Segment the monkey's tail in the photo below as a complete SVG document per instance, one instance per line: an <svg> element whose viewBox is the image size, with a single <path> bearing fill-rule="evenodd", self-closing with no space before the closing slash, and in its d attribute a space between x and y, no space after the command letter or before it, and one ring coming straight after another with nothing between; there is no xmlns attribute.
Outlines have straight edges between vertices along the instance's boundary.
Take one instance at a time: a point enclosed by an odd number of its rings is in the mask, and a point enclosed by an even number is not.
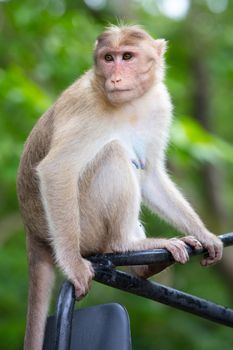
<svg viewBox="0 0 233 350"><path fill-rule="evenodd" d="M42 350L44 337L44 333L52 288L54 283L54 269L51 255L48 249L34 240L28 239L29 279L28 309L27 312L27 322L24 343L24 350Z"/></svg>

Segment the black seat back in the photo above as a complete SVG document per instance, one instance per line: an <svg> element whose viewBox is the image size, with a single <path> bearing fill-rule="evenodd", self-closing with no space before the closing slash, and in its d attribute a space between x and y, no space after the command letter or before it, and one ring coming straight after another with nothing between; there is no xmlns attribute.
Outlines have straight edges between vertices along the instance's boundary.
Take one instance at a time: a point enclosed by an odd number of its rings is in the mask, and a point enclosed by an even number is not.
<svg viewBox="0 0 233 350"><path fill-rule="evenodd" d="M110 304L106 304L80 309L74 311L72 323L71 344L70 350L132 350L131 342L131 338L128 313L124 307L115 303ZM55 338L56 337L55 332L55 315L48 318L45 335L44 345L43 350L54 350Z"/></svg>

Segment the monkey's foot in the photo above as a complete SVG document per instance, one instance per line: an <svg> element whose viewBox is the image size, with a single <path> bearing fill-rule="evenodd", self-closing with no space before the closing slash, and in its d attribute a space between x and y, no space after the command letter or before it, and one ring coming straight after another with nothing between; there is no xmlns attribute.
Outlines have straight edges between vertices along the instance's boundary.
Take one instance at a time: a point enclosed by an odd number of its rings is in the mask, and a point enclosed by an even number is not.
<svg viewBox="0 0 233 350"><path fill-rule="evenodd" d="M200 241L193 236L186 236L179 239L181 239L181 240L191 247L195 249L202 249L203 247Z"/></svg>
<svg viewBox="0 0 233 350"><path fill-rule="evenodd" d="M166 262L162 263L158 263L147 265L136 266L132 266L130 267L130 271L132 274L142 278L146 279L156 274L157 274L168 267L169 266L173 264L173 262Z"/></svg>
<svg viewBox="0 0 233 350"><path fill-rule="evenodd" d="M187 251L185 242L183 240L176 238L172 238L170 239L164 240L163 245L161 248L166 248L172 255L175 261L180 263L182 264L186 263L189 259L189 255Z"/></svg>

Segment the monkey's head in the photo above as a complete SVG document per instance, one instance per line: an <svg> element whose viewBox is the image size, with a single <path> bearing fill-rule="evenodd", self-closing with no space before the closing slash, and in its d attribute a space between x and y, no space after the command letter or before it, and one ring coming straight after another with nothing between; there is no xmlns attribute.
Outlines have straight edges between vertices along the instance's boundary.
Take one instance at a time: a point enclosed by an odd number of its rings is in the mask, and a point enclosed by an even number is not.
<svg viewBox="0 0 233 350"><path fill-rule="evenodd" d="M154 40L150 35L138 26L125 26L121 27L115 26L111 26L97 38L94 54L95 64L95 72L97 79L101 86L101 89L107 98L109 102L116 105L125 103L144 95L151 87L156 82L163 80L164 62L164 53L166 49L166 41L163 39Z"/></svg>

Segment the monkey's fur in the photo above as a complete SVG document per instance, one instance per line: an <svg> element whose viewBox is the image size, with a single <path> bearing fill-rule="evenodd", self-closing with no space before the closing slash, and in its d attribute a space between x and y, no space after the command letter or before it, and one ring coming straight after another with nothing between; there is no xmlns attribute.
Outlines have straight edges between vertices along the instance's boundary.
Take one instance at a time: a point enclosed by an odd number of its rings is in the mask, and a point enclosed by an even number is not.
<svg viewBox="0 0 233 350"><path fill-rule="evenodd" d="M222 245L219 239L207 230L200 219L169 178L165 166L165 156L172 111L172 107L169 95L163 81L164 73L164 53L167 45L163 39L155 40L138 26L113 27L109 28L97 38L94 54L95 62L94 67L68 88L39 120L30 135L25 145L20 164L17 184L19 201L27 236L29 268L29 294L27 327L25 341L25 350L41 350L50 292L54 277L53 267L55 263L74 284L77 298L87 293L94 274L91 264L85 259L87 255L112 251L122 251L161 248L167 248L178 262L185 263L188 259L185 242L196 248L203 246L209 250L209 257L202 261L203 265L214 263L220 259L222 254ZM142 201L158 214L189 236L182 239L147 239L139 219L140 206ZM134 271L144 278L158 271L156 267L150 269L145 266Z"/></svg>

